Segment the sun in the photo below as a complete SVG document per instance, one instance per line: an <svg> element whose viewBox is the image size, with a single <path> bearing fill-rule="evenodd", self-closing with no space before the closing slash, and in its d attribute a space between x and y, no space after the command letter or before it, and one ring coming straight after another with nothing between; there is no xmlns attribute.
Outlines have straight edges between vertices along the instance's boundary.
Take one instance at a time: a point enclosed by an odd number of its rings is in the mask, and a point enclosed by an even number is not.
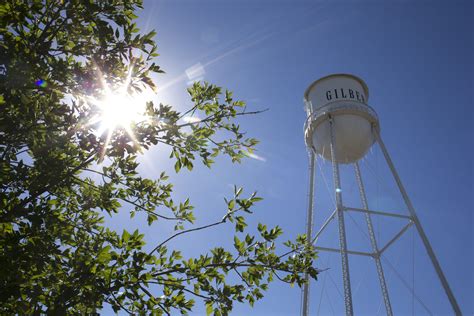
<svg viewBox="0 0 474 316"><path fill-rule="evenodd" d="M99 128L100 134L106 131L111 132L118 128L130 129L131 124L141 122L144 118L144 103L140 96L130 96L129 94L117 92L108 91L103 99L97 103L99 112L98 115Z"/></svg>
<svg viewBox="0 0 474 316"><path fill-rule="evenodd" d="M124 130L133 137L131 129L133 125L147 120L146 111L146 103L154 98L152 91L144 90L139 93L130 94L127 90L127 85L124 85L118 89L114 90L104 84L104 89L101 97L97 98L89 96L85 100L92 106L93 113L87 125L95 125L95 135L102 136L106 131L109 137L117 130Z"/></svg>
<svg viewBox="0 0 474 316"><path fill-rule="evenodd" d="M141 146L134 133L135 128L142 123L151 123L155 120L149 116L147 112L147 103L155 101L156 97L156 92L152 86L143 86L137 87L134 77L134 65L129 65L126 78L122 81L118 80L112 80L108 76L104 75L100 69L96 69L97 73L97 80L101 88L98 95L82 95L78 97L88 106L89 113L88 118L83 124L84 127L92 128L91 132L96 136L105 139L101 154L100 161L105 155L107 150L113 141L114 135L127 136L132 144L131 145L141 152Z"/></svg>
<svg viewBox="0 0 474 316"><path fill-rule="evenodd" d="M115 132L124 133L128 136L133 145L140 150L139 143L136 138L133 129L134 125L147 121L146 110L146 103L152 100L153 96L152 92L145 89L138 93L131 94L128 90L128 81L124 85L114 90L105 84L103 84L103 92L101 97L97 98L89 96L85 97L86 101L91 107L93 115L86 125L93 126L95 135L102 137L105 135L105 141L101 155L101 160L104 156Z"/></svg>

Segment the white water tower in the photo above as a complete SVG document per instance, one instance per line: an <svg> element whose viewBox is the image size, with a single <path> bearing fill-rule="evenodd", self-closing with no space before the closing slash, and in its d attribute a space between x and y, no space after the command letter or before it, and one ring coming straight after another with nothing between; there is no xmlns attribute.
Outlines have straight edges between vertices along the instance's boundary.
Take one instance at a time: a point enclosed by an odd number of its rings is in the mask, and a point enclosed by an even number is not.
<svg viewBox="0 0 474 316"><path fill-rule="evenodd" d="M445 277L433 250L426 236L403 185L380 136L380 130L378 118L374 110L368 105L369 91L364 81L354 75L346 74L334 74L322 78L312 83L304 94L304 100L307 117L304 128L305 132L305 140L310 158L310 189L307 218L307 235L312 244L321 235L328 224L337 217L338 226L339 248L322 247L315 245L316 249L320 251L340 252L341 258L345 309L346 315L353 315L353 307L350 278L349 255L371 256L374 260L387 315L393 315L388 288L384 274L381 257L385 250L390 246L414 224L456 315L461 315L461 311ZM376 211L369 209L368 203L358 161L365 156L374 143L378 143L399 189L409 213L405 215L386 212ZM331 162L336 203L336 209L325 221L317 233L313 235L313 199L315 167L315 162L318 155ZM372 252L350 251L347 246L344 216L345 212L364 212L369 234ZM356 208L343 204L339 164L353 164L363 208ZM371 215L391 216L406 220L406 225L388 242L380 248L374 232ZM309 279L307 275L308 283L303 287L302 315L309 315Z"/></svg>
<svg viewBox="0 0 474 316"><path fill-rule="evenodd" d="M354 76L345 74L326 76L316 81L307 88L304 97L308 118L305 130L305 136L307 145L313 146L316 153L331 161L331 154L330 147L331 141L330 128L331 120L336 127L334 130L337 141L335 148L336 162L341 163L352 163L362 158L367 152L374 142L375 138L372 132L372 126L378 127L378 120L375 112L366 103L369 97L368 88L362 80Z"/></svg>

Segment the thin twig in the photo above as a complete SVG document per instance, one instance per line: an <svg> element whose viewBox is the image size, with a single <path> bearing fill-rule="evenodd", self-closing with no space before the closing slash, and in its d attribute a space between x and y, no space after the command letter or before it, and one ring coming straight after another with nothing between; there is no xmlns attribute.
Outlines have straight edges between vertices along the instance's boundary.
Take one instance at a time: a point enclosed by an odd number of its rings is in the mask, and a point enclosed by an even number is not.
<svg viewBox="0 0 474 316"><path fill-rule="evenodd" d="M120 308L130 315L133 315L133 313L131 312L125 307L120 303L112 291L111 294L113 296L114 300L120 307Z"/></svg>
<svg viewBox="0 0 474 316"><path fill-rule="evenodd" d="M208 228L222 224L226 221L224 219L220 221L210 224L195 228L182 231L175 234L171 236L164 241L158 245L151 251L149 252L148 256L150 256L156 251L159 249L166 243L178 236L183 234L191 232L196 231L202 230Z"/></svg>
<svg viewBox="0 0 474 316"><path fill-rule="evenodd" d="M170 220L185 220L184 218L176 217L170 217L158 214L150 210L149 210L142 206L136 203L125 198L118 197L116 198L124 201L146 212L163 219ZM99 187L92 183L90 183L81 179L77 177L73 176L73 178L82 183L88 185L92 188L99 192L101 191Z"/></svg>
<svg viewBox="0 0 474 316"><path fill-rule="evenodd" d="M233 268L234 271L238 274L242 281L246 284L248 288L251 288L252 287L243 277L237 269L238 268Z"/></svg>

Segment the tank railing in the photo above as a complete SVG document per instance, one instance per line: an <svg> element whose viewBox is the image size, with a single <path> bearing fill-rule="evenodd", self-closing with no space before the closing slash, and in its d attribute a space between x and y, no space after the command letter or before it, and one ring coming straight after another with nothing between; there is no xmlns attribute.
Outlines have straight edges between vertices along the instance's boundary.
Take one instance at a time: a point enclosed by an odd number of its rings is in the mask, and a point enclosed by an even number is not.
<svg viewBox="0 0 474 316"><path fill-rule="evenodd" d="M361 112L369 114L372 118L371 121L378 122L378 117L374 109L369 105L365 103L361 103L356 101L342 100L337 100L325 104L323 107L313 108L308 101L310 108L311 115L306 119L305 126L306 126L309 117L313 116L313 117L317 118L320 116L324 115L340 110L357 110Z"/></svg>
<svg viewBox="0 0 474 316"><path fill-rule="evenodd" d="M331 114L341 114L345 113L350 114L361 114L379 130L378 117L374 109L368 105L364 103L357 104L353 103L347 103L350 101L340 100L333 101L319 108L313 109L309 101L306 101L310 107L307 113L309 114L306 119L304 125L305 142L307 146L312 147L312 135L311 131L322 121L330 119Z"/></svg>

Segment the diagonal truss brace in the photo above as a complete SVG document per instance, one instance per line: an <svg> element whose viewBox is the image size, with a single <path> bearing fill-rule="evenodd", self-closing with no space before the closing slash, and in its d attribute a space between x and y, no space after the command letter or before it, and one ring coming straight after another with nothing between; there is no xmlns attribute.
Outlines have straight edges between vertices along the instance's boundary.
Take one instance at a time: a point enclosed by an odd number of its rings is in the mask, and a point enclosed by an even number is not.
<svg viewBox="0 0 474 316"><path fill-rule="evenodd" d="M331 221L333 220L336 214L337 210L336 208L332 213L327 219L321 227L315 236L312 241L313 245L317 240L318 238Z"/></svg>
<svg viewBox="0 0 474 316"><path fill-rule="evenodd" d="M402 236L407 230L409 228L413 225L413 222L411 221L401 229L385 246L381 249L379 251L378 255L382 254L386 249Z"/></svg>
<svg viewBox="0 0 474 316"><path fill-rule="evenodd" d="M356 255L367 256L375 258L381 256L381 254L403 235L414 223L411 216L403 215L391 212L386 212L370 210L363 209L350 207L343 207L343 211L351 211L360 212L368 214L378 215L385 216L401 218L409 220L409 222L382 248L377 252L363 252L359 251L347 250L347 254ZM318 238L330 223L334 219L337 212L336 208L326 220L312 240L313 246L314 244L316 250L331 252L335 252L339 253L340 249L328 247L316 246L315 243L317 242Z"/></svg>
<svg viewBox="0 0 474 316"><path fill-rule="evenodd" d="M442 270L440 264L428 239L420 222L413 206L410 200L398 174L383 141L380 136L378 128L373 128L375 139L379 146L391 171L396 183L403 198L417 230L422 241L443 287L450 302L454 312L457 315L463 315L454 295Z"/></svg>

